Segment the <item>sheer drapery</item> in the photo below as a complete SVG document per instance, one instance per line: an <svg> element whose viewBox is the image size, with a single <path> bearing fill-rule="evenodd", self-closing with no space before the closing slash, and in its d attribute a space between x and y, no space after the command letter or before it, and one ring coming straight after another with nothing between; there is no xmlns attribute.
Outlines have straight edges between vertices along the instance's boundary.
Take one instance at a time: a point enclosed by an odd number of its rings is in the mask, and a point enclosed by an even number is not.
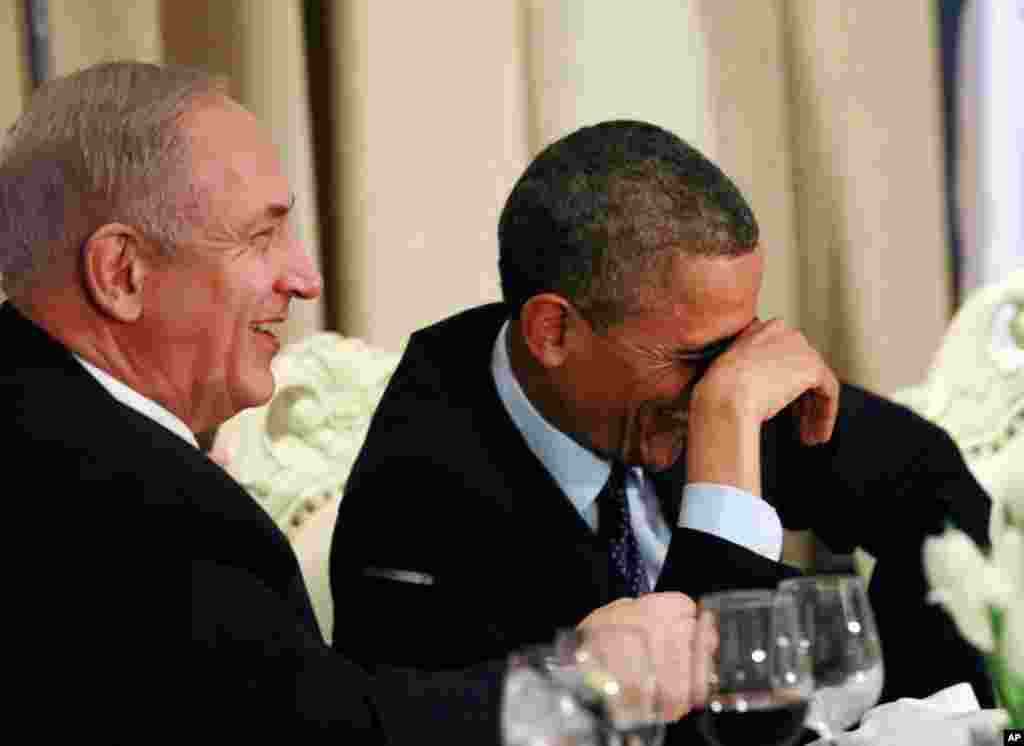
<svg viewBox="0 0 1024 746"><path fill-rule="evenodd" d="M16 118L22 107L25 97L31 91L31 81L27 59L24 26L24 12L22 3L15 0L0 0L0 134ZM0 302L4 301L5 295L0 290Z"/></svg>
<svg viewBox="0 0 1024 746"><path fill-rule="evenodd" d="M457 310L498 297L495 226L504 198L521 169L543 144L582 124L613 117L646 118L672 129L714 157L745 191L759 216L770 258L761 311L800 326L846 378L885 392L916 382L926 369L950 314L949 275L942 219L938 89L933 19L928 1L852 6L839 0L743 2L739 0L657 0L638 6L584 1L495 0L474 4L419 4L390 0L349 0L343 3L289 0L143 0L139 2L51 0L49 10L56 73L104 59L130 57L201 64L232 77L238 97L269 125L299 197L298 230L324 267L327 296L322 304L295 304L291 338L325 326L397 351L412 330ZM26 87L22 0L0 0L0 111L6 127L16 114ZM306 46L303 17L315 26L314 44ZM328 194L315 186L327 174Z"/></svg>

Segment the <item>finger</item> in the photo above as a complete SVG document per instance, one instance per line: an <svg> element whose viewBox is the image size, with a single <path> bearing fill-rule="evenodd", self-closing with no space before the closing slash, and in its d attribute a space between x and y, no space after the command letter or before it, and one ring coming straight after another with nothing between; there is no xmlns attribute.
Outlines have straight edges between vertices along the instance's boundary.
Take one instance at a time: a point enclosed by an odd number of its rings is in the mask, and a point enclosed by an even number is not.
<svg viewBox="0 0 1024 746"><path fill-rule="evenodd" d="M831 438L838 415L840 387L837 380L829 372L829 378L821 388L815 390L815 395L812 400L813 412L810 417L808 439L811 444L817 444L826 442Z"/></svg>
<svg viewBox="0 0 1024 746"><path fill-rule="evenodd" d="M841 388L837 379L833 377L830 396L825 400L824 405L826 410L822 419L823 423L822 436L824 441L830 439L836 423L838 416Z"/></svg>
<svg viewBox="0 0 1024 746"><path fill-rule="evenodd" d="M697 613L697 605L690 597L683 593L679 592L663 592L656 594L647 594L658 596L666 601L670 606L672 616L678 619L692 619L696 617Z"/></svg>
<svg viewBox="0 0 1024 746"><path fill-rule="evenodd" d="M691 703L694 708L700 708L706 705L708 694L708 688L713 657L718 645L718 637L712 616L709 612L704 612L698 621L694 641L692 657L692 664L693 678L691 682Z"/></svg>
<svg viewBox="0 0 1024 746"><path fill-rule="evenodd" d="M578 623L577 627L581 628L604 624L622 623L624 615L629 614L629 607L638 602L634 599L624 597L613 601L608 604L593 611Z"/></svg>
<svg viewBox="0 0 1024 746"><path fill-rule="evenodd" d="M792 408L792 415L794 419L794 425L797 429L801 442L808 445L812 444L810 441L810 424L809 401L812 395L810 392L804 391L794 402Z"/></svg>
<svg viewBox="0 0 1024 746"><path fill-rule="evenodd" d="M662 639L662 648L659 656L660 666L657 671L663 717L669 721L674 721L684 716L691 707L691 670L693 640L695 621L689 618L669 627Z"/></svg>
<svg viewBox="0 0 1024 746"><path fill-rule="evenodd" d="M646 594L636 600L637 612L649 619L652 625L673 625L680 621L696 617L696 604L690 597L680 592L665 591Z"/></svg>

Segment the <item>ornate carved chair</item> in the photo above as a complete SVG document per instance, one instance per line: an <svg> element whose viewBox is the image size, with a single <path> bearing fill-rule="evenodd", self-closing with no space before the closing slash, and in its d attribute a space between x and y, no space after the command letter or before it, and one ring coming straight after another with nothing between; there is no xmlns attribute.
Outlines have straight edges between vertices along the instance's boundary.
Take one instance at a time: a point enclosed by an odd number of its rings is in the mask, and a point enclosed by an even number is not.
<svg viewBox="0 0 1024 746"><path fill-rule="evenodd" d="M278 389L269 404L240 414L220 427L215 448L231 473L273 517L293 543L324 635L330 640L333 614L327 567L330 543L342 490L355 457L363 441L373 411L399 358L371 348L361 341L321 332L286 348L273 362ZM1024 270L1018 270L1004 282L973 294L954 318L924 383L893 394L893 398L944 427L961 447L972 471L998 504L1009 493L1024 491ZM788 541L784 558L797 564L807 560L799 541ZM874 561L859 549L854 558L859 570L868 576ZM1002 511L993 510L994 531Z"/></svg>
<svg viewBox="0 0 1024 746"><path fill-rule="evenodd" d="M277 385L274 397L264 406L244 411L220 427L212 454L266 510L293 543L324 636L330 642L333 623L333 603L329 587L328 556L339 503L348 474L365 437L370 419L399 357L373 348L361 341L326 332L315 334L287 347L274 359L273 368Z"/></svg>
<svg viewBox="0 0 1024 746"><path fill-rule="evenodd" d="M1013 272L1003 281L979 290L970 296L953 319L924 382L897 392L891 397L944 428L958 444L972 472L993 499L991 530L993 536L1001 530L1004 513L998 506L1010 496L1024 493L1024 268ZM856 560L860 571L869 575L874 561L858 549Z"/></svg>

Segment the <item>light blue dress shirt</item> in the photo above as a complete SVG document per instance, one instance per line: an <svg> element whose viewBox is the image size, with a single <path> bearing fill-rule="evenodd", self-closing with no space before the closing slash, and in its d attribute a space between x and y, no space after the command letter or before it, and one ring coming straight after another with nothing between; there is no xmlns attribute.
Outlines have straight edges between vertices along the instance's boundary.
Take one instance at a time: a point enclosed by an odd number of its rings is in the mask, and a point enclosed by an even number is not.
<svg viewBox="0 0 1024 746"><path fill-rule="evenodd" d="M777 561L782 555L782 526L776 511L765 501L750 493L728 485L705 483L689 483L684 487L680 517L664 517L652 482L639 466L627 470L627 495L632 523L644 564L653 589L663 565L671 536L670 519L677 518L676 525L713 534ZM507 347L507 321L497 336L492 356L492 372L501 401L530 448L552 476L586 523L596 532L598 517L596 499L610 475L611 465L550 424L536 409L524 393L511 368Z"/></svg>

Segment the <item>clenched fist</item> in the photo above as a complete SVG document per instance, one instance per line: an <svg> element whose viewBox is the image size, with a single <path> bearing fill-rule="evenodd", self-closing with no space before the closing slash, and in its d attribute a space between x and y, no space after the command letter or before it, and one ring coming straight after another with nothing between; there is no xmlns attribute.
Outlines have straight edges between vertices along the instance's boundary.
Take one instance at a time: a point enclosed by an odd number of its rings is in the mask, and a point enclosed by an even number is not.
<svg viewBox="0 0 1024 746"><path fill-rule="evenodd" d="M636 599L626 598L620 599L594 611L579 624L582 629L606 625L626 625L639 628L646 633L654 666L659 700L666 721L675 721L687 714L691 709L702 707L706 701L710 662L716 643L713 627L706 616L698 621L696 604L685 594L673 592L647 594Z"/></svg>

